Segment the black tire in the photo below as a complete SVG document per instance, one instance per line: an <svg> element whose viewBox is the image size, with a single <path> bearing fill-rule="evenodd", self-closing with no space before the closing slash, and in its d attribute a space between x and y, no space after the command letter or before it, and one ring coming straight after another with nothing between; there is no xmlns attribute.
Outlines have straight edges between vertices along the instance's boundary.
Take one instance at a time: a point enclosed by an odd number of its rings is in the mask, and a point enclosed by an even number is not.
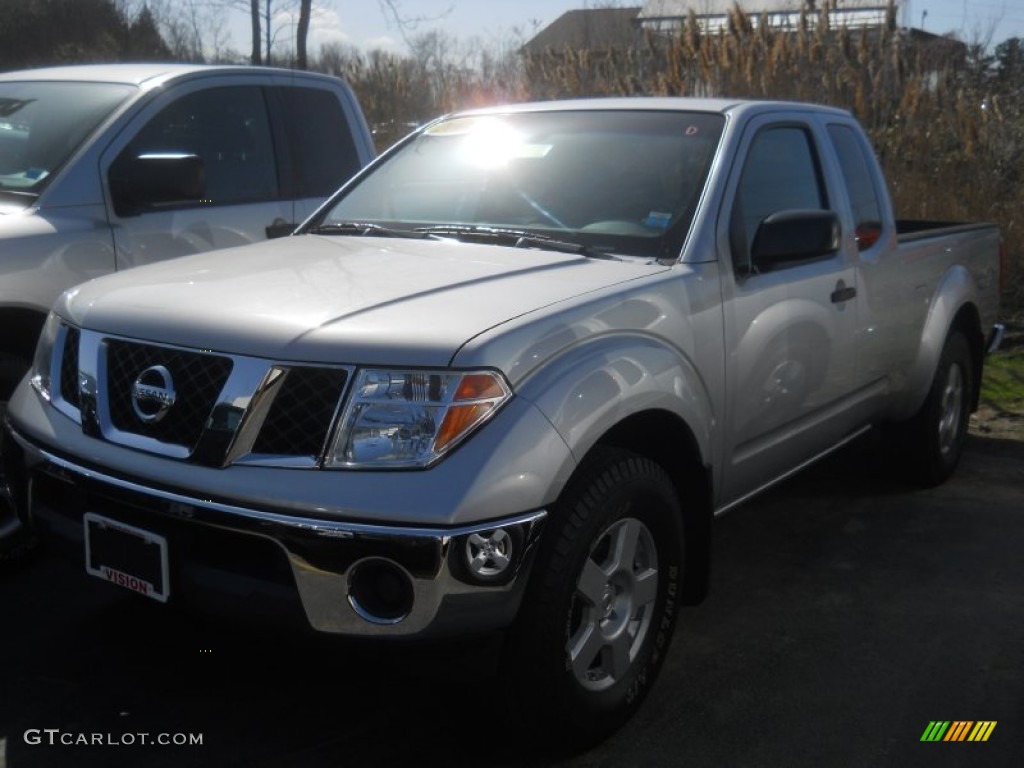
<svg viewBox="0 0 1024 768"><path fill-rule="evenodd" d="M30 362L17 357L0 351L0 403L6 403L30 367Z"/></svg>
<svg viewBox="0 0 1024 768"><path fill-rule="evenodd" d="M927 487L939 485L951 476L960 461L966 439L973 395L976 384L972 354L966 336L954 329L946 339L927 398L918 413L909 421L892 426L890 433L895 438L891 444L899 471L913 483Z"/></svg>
<svg viewBox="0 0 1024 768"><path fill-rule="evenodd" d="M27 529L17 513L16 504L11 491L3 475L3 469L0 465L0 575L11 572L30 561L36 553L39 543L37 536ZM7 404L4 399L0 404L0 425L2 423Z"/></svg>
<svg viewBox="0 0 1024 768"><path fill-rule="evenodd" d="M681 511L675 489L664 471L651 460L619 450L599 450L586 462L551 514L517 621L510 634L505 667L523 717L532 730L557 739L557 748L574 751L591 745L620 727L638 708L657 675L666 654L675 623L681 586L683 550Z"/></svg>
<svg viewBox="0 0 1024 768"><path fill-rule="evenodd" d="M14 571L29 562L37 552L39 541L34 533L26 529L18 517L13 500L5 489L0 488L0 576ZM0 486L4 482L0 477Z"/></svg>

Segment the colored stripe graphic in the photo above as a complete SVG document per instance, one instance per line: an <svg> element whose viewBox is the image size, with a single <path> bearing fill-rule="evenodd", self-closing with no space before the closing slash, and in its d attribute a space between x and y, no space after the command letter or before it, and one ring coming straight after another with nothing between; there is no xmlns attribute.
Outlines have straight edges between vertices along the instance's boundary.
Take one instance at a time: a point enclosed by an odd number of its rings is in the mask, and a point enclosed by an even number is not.
<svg viewBox="0 0 1024 768"><path fill-rule="evenodd" d="M973 721L954 721L946 735L943 741L963 741L968 733L970 728L973 724Z"/></svg>
<svg viewBox="0 0 1024 768"><path fill-rule="evenodd" d="M928 726L925 731L920 740L923 741L940 741L950 725L950 721L930 721Z"/></svg>
<svg viewBox="0 0 1024 768"><path fill-rule="evenodd" d="M979 721L968 738L968 741L987 741L989 738L997 723L997 721Z"/></svg>
<svg viewBox="0 0 1024 768"><path fill-rule="evenodd" d="M971 741L975 742L988 741L998 721L930 721L919 741L926 742L935 742L939 741L956 742Z"/></svg>

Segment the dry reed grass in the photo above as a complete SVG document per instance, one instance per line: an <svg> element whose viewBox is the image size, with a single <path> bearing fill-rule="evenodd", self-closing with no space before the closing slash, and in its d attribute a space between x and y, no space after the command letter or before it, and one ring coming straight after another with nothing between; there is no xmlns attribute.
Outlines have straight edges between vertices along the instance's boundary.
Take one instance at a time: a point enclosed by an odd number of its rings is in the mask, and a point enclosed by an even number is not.
<svg viewBox="0 0 1024 768"><path fill-rule="evenodd" d="M868 31L829 27L827 17L804 14L795 30L785 31L758 22L736 6L730 14L728 28L713 34L704 33L693 14L676 36L648 34L629 50L572 50L529 55L523 48L516 63L483 58L483 65L471 68L438 63L431 65L381 54L353 58L323 67L347 78L357 92L371 121L379 127L378 143L385 146L405 132L409 125L457 108L521 100L632 95L706 96L808 101L847 108L857 116L870 134L887 177L898 217L958 221L993 221L1000 224L1010 257L1010 287L1003 299L1011 309L1024 307L1024 238L1021 234L1024 197L1020 180L1024 159L1024 88L997 93L978 65L972 66L971 48L955 41L933 40L925 45L898 29L893 10L885 26Z"/></svg>

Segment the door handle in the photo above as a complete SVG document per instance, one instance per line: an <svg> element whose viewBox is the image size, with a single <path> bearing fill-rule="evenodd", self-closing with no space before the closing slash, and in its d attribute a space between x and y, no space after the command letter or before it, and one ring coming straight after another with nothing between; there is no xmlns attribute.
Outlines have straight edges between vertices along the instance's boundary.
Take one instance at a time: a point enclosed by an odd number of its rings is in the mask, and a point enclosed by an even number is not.
<svg viewBox="0 0 1024 768"><path fill-rule="evenodd" d="M266 238L270 239L279 238L289 235L293 232L297 225L292 222L287 222L282 219L277 219L271 224L265 227Z"/></svg>
<svg viewBox="0 0 1024 768"><path fill-rule="evenodd" d="M851 286L849 287L844 284L841 280L837 285L836 289L831 294L831 299L832 303L843 303L852 299L856 296L856 288Z"/></svg>

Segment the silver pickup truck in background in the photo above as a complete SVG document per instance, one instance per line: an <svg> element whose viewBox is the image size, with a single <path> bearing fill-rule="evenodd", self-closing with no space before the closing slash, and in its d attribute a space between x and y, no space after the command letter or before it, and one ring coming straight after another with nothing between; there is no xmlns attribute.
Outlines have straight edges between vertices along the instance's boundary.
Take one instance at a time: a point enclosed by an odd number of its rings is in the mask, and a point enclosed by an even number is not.
<svg viewBox="0 0 1024 768"><path fill-rule="evenodd" d="M355 97L345 82L329 76L266 68L169 64L117 64L76 66L0 73L0 401L5 401L28 367L42 323L57 296L77 283L118 270L186 254L251 243L289 233L346 180L375 156L372 138Z"/></svg>
<svg viewBox="0 0 1024 768"><path fill-rule="evenodd" d="M877 425L885 425L907 478L931 486L950 476L960 457L986 351L999 342L1000 235L994 226L895 222L877 162L858 123L845 111L792 103L640 98L524 105L454 115L432 123L388 151L286 239L154 265L86 283L62 295L45 325L32 370L11 399L3 453L16 522L70 542L89 573L157 600L207 605L220 593L323 632L391 639L506 631L506 673L528 719L582 745L610 732L638 707L665 657L680 605L700 602L707 587L711 519Z"/></svg>

